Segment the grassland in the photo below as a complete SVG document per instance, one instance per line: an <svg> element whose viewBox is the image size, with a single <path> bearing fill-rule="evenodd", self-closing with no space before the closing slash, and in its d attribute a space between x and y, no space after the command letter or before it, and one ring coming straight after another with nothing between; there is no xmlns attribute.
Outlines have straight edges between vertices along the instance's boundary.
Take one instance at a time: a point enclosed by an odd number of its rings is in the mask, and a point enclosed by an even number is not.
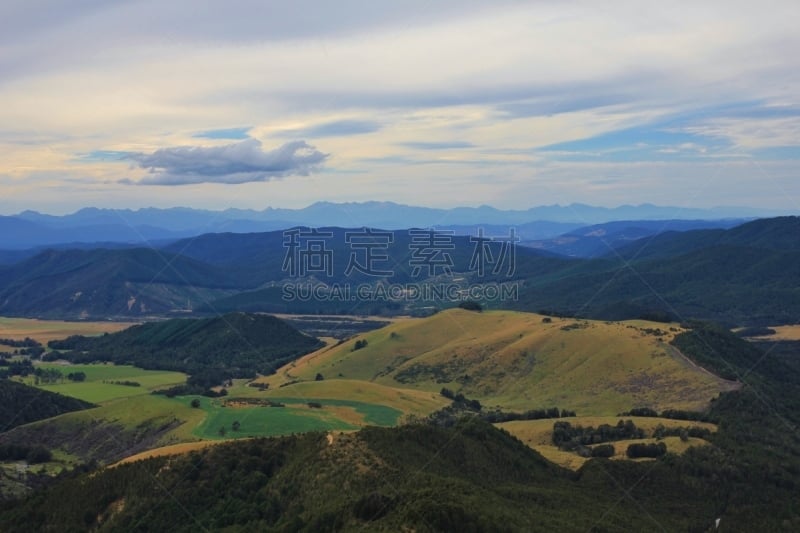
<svg viewBox="0 0 800 533"><path fill-rule="evenodd" d="M587 460L574 453L561 450L552 443L553 424L556 420L550 419L504 422L496 425L510 433L554 463L575 470L584 464ZM643 429L647 435L652 435L653 431L658 425L662 425L666 428L677 428L693 426L704 427L714 432L718 429L714 424L699 422L650 417L584 416L566 419L573 425L590 426L597 427L603 424L616 425L619 420L632 420L637 427ZM670 453L682 453L691 446L709 445L707 441L697 438L690 438L686 442L677 437L669 436L662 439ZM656 442L655 438L646 438L634 440L624 440L612 442L615 448L615 454L613 459L624 459L627 446L634 442Z"/></svg>
<svg viewBox="0 0 800 533"><path fill-rule="evenodd" d="M786 325L784 326L771 326L771 329L775 330L775 334L770 335L758 338L759 340L774 341L800 341L800 325Z"/></svg>
<svg viewBox="0 0 800 533"><path fill-rule="evenodd" d="M186 380L186 375L178 372L144 370L139 368L127 365L97 364L75 365L65 365L53 363L42 363L35 366L45 369L55 369L61 371L65 378L63 383L40 385L40 388L81 399L93 403L100 403L115 399L138 396L149 394L152 390L182 383ZM82 382L73 382L66 379L67 373L82 372L86 374L86 380ZM129 381L139 383L138 387L110 383L116 381ZM35 382L34 377L29 377L23 381L32 386Z"/></svg>
<svg viewBox="0 0 800 533"><path fill-rule="evenodd" d="M51 340L62 339L72 335L80 335L91 336L120 331L130 327L133 323L116 322L106 321L102 322L62 321L57 321L17 318L0 317L0 338L19 340L29 337L45 345Z"/></svg>
<svg viewBox="0 0 800 533"><path fill-rule="evenodd" d="M313 381L318 373L328 381L343 379L365 381L392 387L436 393L444 386L481 400L484 404L505 409L524 409L555 405L586 415L608 415L641 406L695 410L704 409L720 391L736 388L737 384L725 381L693 365L667 342L681 330L678 326L642 321L611 322L549 318L537 314L503 311L473 312L454 308L422 320L407 320L361 335L342 344L323 348L281 369L278 374L265 379L272 389L297 381ZM368 345L353 351L355 340L364 340Z"/></svg>
<svg viewBox="0 0 800 533"><path fill-rule="evenodd" d="M148 394L153 390L184 382L186 375L178 372L146 371L132 366L40 364L41 368L55 368L64 373L85 372L86 382L45 385L41 388L100 404L93 410L61 416L61 423L105 422L133 430L142 427L169 427L154 443L159 446L200 441L290 434L314 430L349 431L368 425L390 426L399 423L404 415L424 416L450 403L438 393L445 386L479 400L487 407L517 410L556 406L577 411L579 415L609 415L640 406L662 409L702 409L719 392L736 386L694 366L667 342L681 330L678 326L640 321L608 322L550 318L541 315L506 311L473 312L454 308L425 319L404 319L341 343L329 338L326 346L281 368L276 374L255 380L268 388L262 391L244 380L235 380L226 398L187 397L170 398ZM575 454L566 454L549 445L552 420L503 423L505 428L558 463L573 466L581 462ZM38 328L42 340L90 331L100 333L103 326L124 327L113 323L44 323L12 319L17 337L32 336ZM235 398L258 398L283 403L286 407L267 407L235 403ZM574 420L584 425L616 423L617 418L584 417ZM662 420L642 418L635 422L648 431ZM136 381L140 387L117 385L111 381ZM353 351L355 340L366 340L366 347ZM662 421L667 428L686 422ZM676 450L685 443L678 441L667 445ZM199 409L189 406L193 398L200 400ZM310 408L308 402L319 402L323 408Z"/></svg>

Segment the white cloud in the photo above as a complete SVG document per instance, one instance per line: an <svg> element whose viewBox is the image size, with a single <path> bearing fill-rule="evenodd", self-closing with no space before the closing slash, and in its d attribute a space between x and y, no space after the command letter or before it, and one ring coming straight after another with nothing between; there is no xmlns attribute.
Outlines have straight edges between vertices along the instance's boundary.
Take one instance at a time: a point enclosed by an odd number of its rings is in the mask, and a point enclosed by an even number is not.
<svg viewBox="0 0 800 533"><path fill-rule="evenodd" d="M370 198L420 202L412 188L395 185L444 183L442 193L461 179L463 200L445 193L446 202L493 201L500 206L541 201L517 195L518 183L535 180L542 161L534 149L681 116L677 129L728 141L745 151L764 147L797 145L800 134L795 117L727 116L716 109L725 104L747 102L756 107L780 103L795 107L800 89L800 34L796 30L800 4L790 1L755 4L748 2L509 2L449 1L374 2L306 0L291 2L178 0L117 3L83 0L65 5L54 0L11 1L0 4L0 124L26 138L54 140L40 146L0 133L0 172L18 179L39 172L87 177L102 183L116 183L123 177L138 183L192 185L163 193L159 201L178 203L209 202L290 202L303 204L322 199ZM282 160L287 167L271 171L263 158L280 156L253 145L196 152L174 146L194 146L196 132L227 128L252 124L251 135L265 141L284 142L279 132L293 131L312 144L316 137L337 158L326 162L329 172L338 171L336 183L309 187L306 178L273 180L284 172L303 174L321 162L319 154L304 160L301 150ZM658 201L659 179L678 180L688 170L676 161L671 179L651 165L626 174L630 202ZM74 155L102 150L139 152L142 169L128 169L124 163L79 161ZM108 202L124 202L132 188L108 185L103 190ZM261 195L226 195L219 184L270 181L238 187ZM566 182L588 169L550 161ZM701 151L704 146L662 146L662 156ZM249 157L263 164L251 171L234 165ZM746 180L739 180L743 204L751 197ZM16 193L0 184L0 196Z"/></svg>

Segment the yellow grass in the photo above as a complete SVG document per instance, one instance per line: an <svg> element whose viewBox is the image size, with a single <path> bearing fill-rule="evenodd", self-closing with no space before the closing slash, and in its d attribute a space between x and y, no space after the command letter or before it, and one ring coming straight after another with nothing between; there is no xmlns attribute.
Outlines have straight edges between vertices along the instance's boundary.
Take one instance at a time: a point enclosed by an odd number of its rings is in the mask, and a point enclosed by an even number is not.
<svg viewBox="0 0 800 533"><path fill-rule="evenodd" d="M157 448L136 454L123 459L113 464L108 466L108 468L113 468L120 465L135 462L141 460L157 457L180 455L229 441L225 440L218 440L214 441L201 441L177 444Z"/></svg>
<svg viewBox="0 0 800 533"><path fill-rule="evenodd" d="M800 325L789 325L785 326L771 326L770 328L775 330L776 333L768 336L756 337L757 339L783 341L796 341L800 340Z"/></svg>
<svg viewBox="0 0 800 533"><path fill-rule="evenodd" d="M566 468L577 470L588 460L574 453L561 450L552 444L552 429L555 419L542 419L544 420L516 421L495 424L500 428L504 429L541 454L550 461ZM636 426L645 430L648 435L660 424L667 428L697 426L707 428L713 432L717 429L715 424L698 422L646 417L577 417L564 419L574 425L591 426L597 427L602 424L616 425L619 420L632 420ZM666 444L668 452L679 454L683 453L692 446L710 445L707 441L697 438L690 438L685 442L678 437L670 436L660 440ZM627 447L632 443L645 443L660 442L653 438L631 440L623 440L610 443L614 445L615 451L614 460L627 460L626 453ZM642 458L635 460L639 461L652 459Z"/></svg>
<svg viewBox="0 0 800 533"><path fill-rule="evenodd" d="M426 415L450 403L438 393L403 388L356 380L336 379L326 379L322 381L303 382L283 387L271 389L262 393L256 393L258 397L267 397L326 398L331 399L351 400L367 403L383 405L397 409L407 414Z"/></svg>
<svg viewBox="0 0 800 533"><path fill-rule="evenodd" d="M272 388L293 380L312 381L317 373L329 377L365 381L435 393L445 386L504 409L524 409L554 406L575 410L580 414L608 415L638 406L647 406L660 410L667 408L701 410L720 392L737 386L694 366L667 342L680 330L677 325L635 321L619 322L583 321L554 318L546 324L541 315L506 311L472 312L455 308L424 319L403 321L357 336L368 342L366 347L353 352L354 338L338 346L327 346L281 369L278 374L265 379ZM411 371L426 367L438 370L442 375ZM647 328L665 331L661 336L647 334Z"/></svg>
<svg viewBox="0 0 800 533"><path fill-rule="evenodd" d="M52 340L62 339L72 335L81 335L90 336L116 332L130 327L134 323L112 322L72 322L0 317L0 338L7 338L19 340L29 337L45 345Z"/></svg>

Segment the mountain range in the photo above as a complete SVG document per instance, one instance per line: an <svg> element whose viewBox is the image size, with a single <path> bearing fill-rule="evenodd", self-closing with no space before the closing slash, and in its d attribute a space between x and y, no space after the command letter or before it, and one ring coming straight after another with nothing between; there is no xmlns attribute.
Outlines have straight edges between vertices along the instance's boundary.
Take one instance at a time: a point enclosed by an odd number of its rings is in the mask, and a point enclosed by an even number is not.
<svg viewBox="0 0 800 533"><path fill-rule="evenodd" d="M158 248L76 249L46 250L24 260L0 268L0 315L72 318L101 317L137 317L202 311L208 313L239 311L366 314L430 313L434 309L455 305L459 296L409 299L331 298L335 284L364 284L374 288L382 284L456 283L460 288L489 284L515 284L519 291L507 300L484 302L490 306L609 319L643 317L669 319L703 318L744 325L794 323L800 314L800 217L782 217L752 221L729 229L708 229L655 233L632 241L627 223L584 230L569 245L581 244L585 258L569 257L546 250L517 246L512 268L494 272L491 268L480 275L476 268L476 243L465 236L450 236L447 250L422 250L409 230L382 233L387 242L379 251L380 260L371 266L380 272L360 272L350 264L364 262L365 249L358 250L346 241L349 230L341 228L321 228L330 234L325 243L331 260L330 269L293 273L287 269L288 252L285 232L211 234L172 242ZM303 282L321 287L315 297L285 297L286 284ZM450 272L422 266L436 254L448 255ZM503 253L502 242L491 242L486 249L497 265ZM662 222L636 231L643 235L670 224Z"/></svg>
<svg viewBox="0 0 800 533"><path fill-rule="evenodd" d="M387 202L341 203L319 202L301 209L267 208L263 210L229 209L217 211L186 208L101 209L85 208L71 214L56 216L28 210L12 216L0 216L0 250L19 249L58 244L87 242L148 243L178 239L208 233L232 232L239 233L271 231L301 225L305 226L370 227L388 229L401 229L409 227L434 227L454 230L462 234L473 233L476 226L514 226L523 240L538 240L552 238L583 226L622 220L701 220L747 219L782 215L786 213L771 210L733 207L693 208L658 206L647 204L610 208L576 204L533 207L525 210L502 210L487 206L445 209L410 206Z"/></svg>

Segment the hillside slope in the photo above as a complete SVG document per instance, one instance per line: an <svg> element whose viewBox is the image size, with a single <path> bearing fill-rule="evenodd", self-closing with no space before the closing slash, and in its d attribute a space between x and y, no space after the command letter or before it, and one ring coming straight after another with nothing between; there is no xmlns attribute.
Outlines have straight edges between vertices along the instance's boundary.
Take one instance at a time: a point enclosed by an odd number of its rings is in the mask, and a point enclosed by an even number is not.
<svg viewBox="0 0 800 533"><path fill-rule="evenodd" d="M91 408L92 404L73 398L32 387L6 379L0 379L0 433L7 431L15 427L32 422L49 418L65 413Z"/></svg>
<svg viewBox="0 0 800 533"><path fill-rule="evenodd" d="M289 361L322 346L323 342L302 333L276 317L242 313L231 313L223 316L204 319L174 319L161 322L152 322L134 326L120 332L97 337L78 336L49 343L52 348L69 351L60 355L73 362L90 362L100 360L123 364L133 364L142 368L180 371L192 374L203 372L212 383L233 377L254 377L256 372L267 374Z"/></svg>
<svg viewBox="0 0 800 533"><path fill-rule="evenodd" d="M81 317L93 316L144 315L166 312L186 307L188 300L200 301L224 294L237 285L222 270L185 257L164 253L149 249L96 249L92 250L49 250L0 271L0 314Z"/></svg>
<svg viewBox="0 0 800 533"><path fill-rule="evenodd" d="M98 531L186 531L209 530L252 531L570 531L605 530L641 531L658 527L676 531L707 526L712 508L699 503L697 492L660 470L643 478L635 465L609 465L586 469L578 481L512 437L483 423L472 423L447 430L418 425L390 429L370 428L356 434L332 436L316 433L280 439L266 439L216 446L175 458L160 458L124 465L62 483L0 513L0 527L5 531L91 530ZM610 474L615 478L626 484L638 476L637 505L618 505L619 492L600 490Z"/></svg>
<svg viewBox="0 0 800 533"><path fill-rule="evenodd" d="M313 381L319 372L325 380L348 379L371 381L386 385L438 392L444 386L491 405L511 409L537 408L553 405L574 410L581 414L613 414L644 404L655 408L703 409L718 392L735 388L735 384L723 380L692 365L667 343L678 330L667 325L640 321L620 323L550 319L535 314L504 311L473 312L460 309L452 309L424 319L401 322L359 336L356 340L367 342L366 347L355 349L355 339L284 368L269 380L275 385L295 380Z"/></svg>

